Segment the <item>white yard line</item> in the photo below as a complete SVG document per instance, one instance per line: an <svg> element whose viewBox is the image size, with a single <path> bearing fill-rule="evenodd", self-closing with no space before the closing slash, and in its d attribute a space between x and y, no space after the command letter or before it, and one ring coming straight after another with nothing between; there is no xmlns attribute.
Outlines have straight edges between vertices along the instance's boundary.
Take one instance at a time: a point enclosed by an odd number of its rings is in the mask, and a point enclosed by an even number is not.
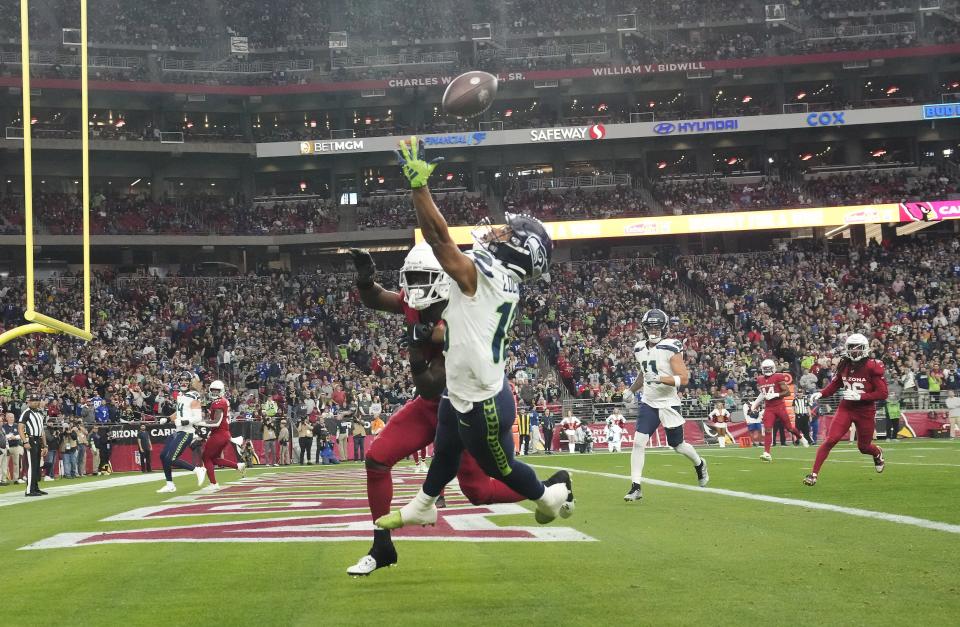
<svg viewBox="0 0 960 627"><path fill-rule="evenodd" d="M844 514L857 517L873 519L932 530L942 531L960 535L960 525L951 524L914 517L804 500L779 497L717 488L702 487L644 478L643 483L652 485L737 498ZM530 464L534 467L553 470L565 470L575 475L584 474L627 481L631 479L629 475L624 475L561 467Z"/></svg>
<svg viewBox="0 0 960 627"><path fill-rule="evenodd" d="M53 485L49 482L41 482L39 488L49 493L45 496L31 498L25 497L24 491L9 492L0 494L0 507L35 502L43 502L53 498L62 497L116 487L121 487L149 483L154 483L160 488L163 484L163 475L138 473L130 475L88 482L71 484L66 480L62 480L66 485L59 483Z"/></svg>

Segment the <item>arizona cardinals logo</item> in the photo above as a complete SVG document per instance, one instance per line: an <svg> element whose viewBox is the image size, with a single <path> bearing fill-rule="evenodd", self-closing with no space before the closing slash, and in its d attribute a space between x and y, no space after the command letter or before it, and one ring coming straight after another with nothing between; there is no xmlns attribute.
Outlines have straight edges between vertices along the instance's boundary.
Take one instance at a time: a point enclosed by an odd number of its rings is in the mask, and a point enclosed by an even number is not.
<svg viewBox="0 0 960 627"><path fill-rule="evenodd" d="M910 221L939 221L940 217L936 210L930 202L906 202L900 204L901 212L907 216Z"/></svg>

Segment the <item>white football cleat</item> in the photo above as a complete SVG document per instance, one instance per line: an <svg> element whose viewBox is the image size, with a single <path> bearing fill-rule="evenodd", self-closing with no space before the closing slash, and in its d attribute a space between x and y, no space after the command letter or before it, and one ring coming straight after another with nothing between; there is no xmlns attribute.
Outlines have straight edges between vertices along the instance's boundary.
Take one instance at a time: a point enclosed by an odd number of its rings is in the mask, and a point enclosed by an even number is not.
<svg viewBox="0 0 960 627"><path fill-rule="evenodd" d="M803 435L801 435L801 443L802 447L806 448L810 447L810 443L808 439Z"/></svg>
<svg viewBox="0 0 960 627"><path fill-rule="evenodd" d="M415 525L426 526L435 526L437 519L438 511L435 504L431 504L428 508L424 508L415 500L403 506L400 510L388 514L379 518L375 521L375 525L382 529L397 529L402 527Z"/></svg>
<svg viewBox="0 0 960 627"><path fill-rule="evenodd" d="M207 494L215 493L223 489L219 484L209 484L196 492L200 493Z"/></svg>
<svg viewBox="0 0 960 627"><path fill-rule="evenodd" d="M565 483L561 482L546 487L543 495L540 499L536 501L537 505L535 512L535 519L540 524L548 524L557 518L560 514L562 508L567 502L570 492Z"/></svg>
<svg viewBox="0 0 960 627"><path fill-rule="evenodd" d="M205 467L199 466L194 468L194 474L196 475L198 487L202 486L206 477L206 471Z"/></svg>
<svg viewBox="0 0 960 627"><path fill-rule="evenodd" d="M172 483L165 485L156 491L158 493L172 493L176 492L176 486Z"/></svg>
<svg viewBox="0 0 960 627"><path fill-rule="evenodd" d="M240 461L237 465L237 469L240 474L241 478L245 478L246 477L246 473L247 467L245 463L241 462Z"/></svg>
<svg viewBox="0 0 960 627"><path fill-rule="evenodd" d="M642 488L640 484L636 483L632 483L630 490L624 497L624 501L629 502L640 500L643 498L642 493Z"/></svg>
<svg viewBox="0 0 960 627"><path fill-rule="evenodd" d="M772 456L767 452L763 452L761 456L761 460L767 462L771 462L772 460Z"/></svg>
<svg viewBox="0 0 960 627"><path fill-rule="evenodd" d="M698 485L701 487L706 487L709 482L709 475L705 458L701 458L701 464L695 467L696 472L698 480Z"/></svg>

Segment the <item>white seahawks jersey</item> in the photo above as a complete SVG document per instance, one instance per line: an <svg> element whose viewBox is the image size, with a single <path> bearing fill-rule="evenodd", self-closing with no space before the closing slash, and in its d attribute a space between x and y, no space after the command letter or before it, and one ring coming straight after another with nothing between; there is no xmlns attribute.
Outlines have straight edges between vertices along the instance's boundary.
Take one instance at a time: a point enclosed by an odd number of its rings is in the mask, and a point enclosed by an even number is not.
<svg viewBox="0 0 960 627"><path fill-rule="evenodd" d="M504 361L507 339L519 301L519 284L487 251L476 249L466 253L474 262L477 272L477 287L474 296L465 296L456 282L451 281L448 303L443 315L446 325L445 356L446 360L446 380L448 396L454 408L463 413L470 411L473 403L490 399L502 390L504 375Z"/></svg>
<svg viewBox="0 0 960 627"><path fill-rule="evenodd" d="M649 347L646 340L641 340L635 344L634 351L636 359L641 368L641 378L645 372L652 372L660 375L675 376L670 362L671 358L682 351L682 342L672 339L661 339L655 346ZM681 403L676 386L659 383L650 384L645 382L642 393L642 402L651 407L658 408L679 407Z"/></svg>
<svg viewBox="0 0 960 627"><path fill-rule="evenodd" d="M186 393L181 392L177 397L176 402L176 416L175 421L177 430L192 434L196 432L194 425L202 422L203 418L202 408L192 408L191 406L194 401L198 399ZM185 419L189 420L191 424L187 426L180 425L180 421Z"/></svg>

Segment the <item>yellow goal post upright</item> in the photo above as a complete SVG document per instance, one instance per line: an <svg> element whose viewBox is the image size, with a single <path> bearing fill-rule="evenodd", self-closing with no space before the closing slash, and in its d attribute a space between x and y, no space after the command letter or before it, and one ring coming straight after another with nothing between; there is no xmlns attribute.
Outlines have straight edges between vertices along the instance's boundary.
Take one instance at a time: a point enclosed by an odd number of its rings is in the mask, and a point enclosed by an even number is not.
<svg viewBox="0 0 960 627"><path fill-rule="evenodd" d="M80 0L81 135L82 141L82 219L84 327L80 328L36 311L34 276L34 245L31 118L30 95L29 0L21 0L20 11L22 98L24 181L24 213L26 272L25 282L26 296L25 324L0 334L0 345L27 334L38 332L45 333L62 333L88 341L92 339L91 326L91 285L89 217L89 104L87 42L87 0Z"/></svg>

